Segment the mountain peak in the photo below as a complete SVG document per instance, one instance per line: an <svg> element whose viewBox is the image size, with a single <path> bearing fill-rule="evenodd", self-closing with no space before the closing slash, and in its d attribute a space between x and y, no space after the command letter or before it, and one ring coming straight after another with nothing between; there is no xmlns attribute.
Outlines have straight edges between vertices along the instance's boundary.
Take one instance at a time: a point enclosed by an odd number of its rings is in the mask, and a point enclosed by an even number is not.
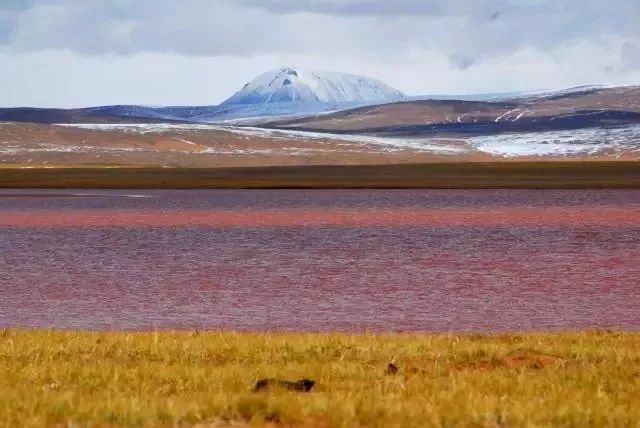
<svg viewBox="0 0 640 428"><path fill-rule="evenodd" d="M287 66L264 73L248 83L239 91L221 105L246 105L291 103L306 104L352 104L356 103L365 104L369 103L374 104L400 101L404 99L404 95L399 91L374 78L343 73L305 70L291 66Z"/></svg>

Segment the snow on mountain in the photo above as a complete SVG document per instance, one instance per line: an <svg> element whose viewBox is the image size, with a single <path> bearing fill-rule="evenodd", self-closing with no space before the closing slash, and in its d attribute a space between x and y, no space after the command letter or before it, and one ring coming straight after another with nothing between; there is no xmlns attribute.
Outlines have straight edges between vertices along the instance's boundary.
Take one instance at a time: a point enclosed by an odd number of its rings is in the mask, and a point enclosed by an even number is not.
<svg viewBox="0 0 640 428"><path fill-rule="evenodd" d="M610 86L598 85L584 85L565 89L524 91L489 93L467 94L451 94L429 95L410 96L406 97L406 101L437 100L477 101L497 102L502 101L528 99L535 100L573 96L577 96L596 91L611 88Z"/></svg>
<svg viewBox="0 0 640 428"><path fill-rule="evenodd" d="M82 109L84 112L107 115L155 119L159 120L188 121L195 120L198 116L214 115L218 110L218 106L165 106L161 107L136 105L114 105L112 106L105 106L93 107Z"/></svg>
<svg viewBox="0 0 640 428"><path fill-rule="evenodd" d="M399 91L376 79L343 73L308 71L290 67L285 67L262 74L247 84L239 91L224 102L222 106L293 103L294 104L376 104L400 101L405 99L404 95Z"/></svg>
<svg viewBox="0 0 640 428"><path fill-rule="evenodd" d="M533 100L546 99L579 96L605 89L611 88L610 86L600 85L583 85L574 87L561 89L549 90L544 90L525 92L511 98L514 99L531 99Z"/></svg>

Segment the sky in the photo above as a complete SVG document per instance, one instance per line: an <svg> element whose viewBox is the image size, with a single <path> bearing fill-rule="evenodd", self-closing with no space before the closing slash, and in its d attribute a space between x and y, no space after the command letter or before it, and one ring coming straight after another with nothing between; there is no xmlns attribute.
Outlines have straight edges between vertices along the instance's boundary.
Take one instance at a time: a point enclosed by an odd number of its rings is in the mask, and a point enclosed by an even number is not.
<svg viewBox="0 0 640 428"><path fill-rule="evenodd" d="M489 93L562 88L586 84L626 85L640 83L640 0L55 0L0 0L0 106L72 107L119 104L172 105L213 105L221 102L259 74L283 66L326 71L339 71L375 77L409 95Z"/></svg>

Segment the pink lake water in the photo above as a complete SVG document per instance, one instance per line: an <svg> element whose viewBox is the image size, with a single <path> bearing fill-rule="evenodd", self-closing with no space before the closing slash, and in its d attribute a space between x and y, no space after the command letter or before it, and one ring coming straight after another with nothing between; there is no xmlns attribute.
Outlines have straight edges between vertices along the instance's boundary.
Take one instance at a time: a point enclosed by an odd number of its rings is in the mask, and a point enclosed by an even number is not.
<svg viewBox="0 0 640 428"><path fill-rule="evenodd" d="M640 191L440 190L257 190L50 191L0 190L0 327L43 327L89 329L129 329L178 328L297 331L498 331L594 328L640 329Z"/></svg>

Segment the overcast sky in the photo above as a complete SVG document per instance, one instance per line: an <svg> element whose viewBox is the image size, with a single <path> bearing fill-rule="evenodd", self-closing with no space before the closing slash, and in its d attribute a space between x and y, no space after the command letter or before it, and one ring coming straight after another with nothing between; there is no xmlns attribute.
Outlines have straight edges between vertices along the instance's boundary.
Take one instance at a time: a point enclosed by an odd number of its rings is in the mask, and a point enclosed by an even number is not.
<svg viewBox="0 0 640 428"><path fill-rule="evenodd" d="M410 95L479 93L558 88L592 83L611 84L640 84L640 0L0 0L0 106L49 106L68 107L112 104L209 105L221 102L248 81L264 71L286 65L329 71L340 71L374 76Z"/></svg>

